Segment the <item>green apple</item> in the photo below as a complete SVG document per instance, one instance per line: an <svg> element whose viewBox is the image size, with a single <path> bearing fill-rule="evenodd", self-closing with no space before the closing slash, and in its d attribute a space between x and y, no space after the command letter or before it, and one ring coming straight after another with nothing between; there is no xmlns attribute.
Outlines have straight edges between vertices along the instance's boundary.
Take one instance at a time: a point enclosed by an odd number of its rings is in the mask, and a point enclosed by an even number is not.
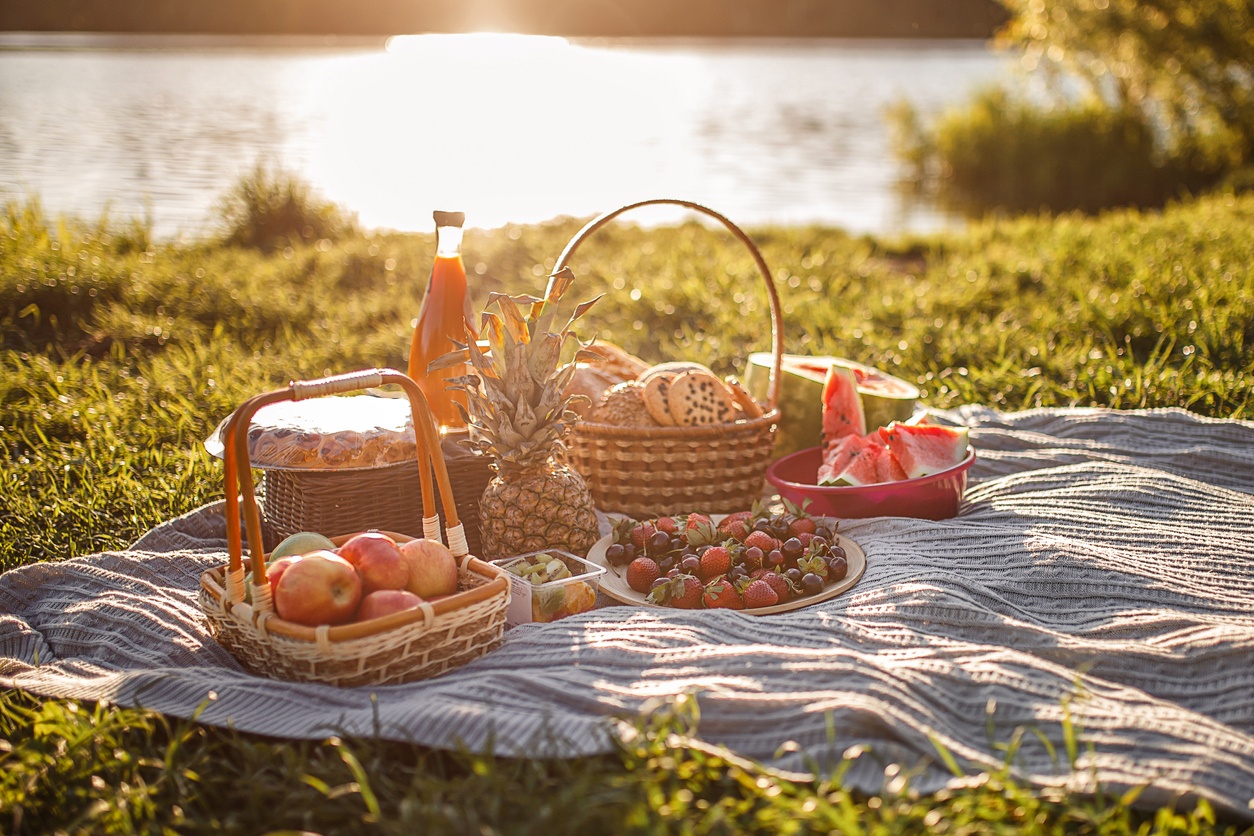
<svg viewBox="0 0 1254 836"><path fill-rule="evenodd" d="M303 555L322 549L331 550L335 549L335 543L328 538L315 532L298 532L289 536L279 543L271 553L269 557L269 563L283 557Z"/></svg>

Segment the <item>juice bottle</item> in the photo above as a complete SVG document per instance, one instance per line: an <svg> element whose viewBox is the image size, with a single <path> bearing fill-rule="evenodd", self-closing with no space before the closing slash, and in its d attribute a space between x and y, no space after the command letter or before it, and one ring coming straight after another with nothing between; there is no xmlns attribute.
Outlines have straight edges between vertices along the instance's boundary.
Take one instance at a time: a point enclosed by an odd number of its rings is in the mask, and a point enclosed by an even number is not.
<svg viewBox="0 0 1254 836"><path fill-rule="evenodd" d="M435 211L434 216L437 238L437 251L430 278L412 338L408 363L408 375L415 380L428 400L435 422L442 428L460 428L465 425L454 403L466 404L465 393L446 388L447 379L467 373L464 368L454 368L428 373L427 368L429 363L457 347L453 343L465 344L469 328L474 339L473 316L468 298L466 274L460 251L465 213Z"/></svg>

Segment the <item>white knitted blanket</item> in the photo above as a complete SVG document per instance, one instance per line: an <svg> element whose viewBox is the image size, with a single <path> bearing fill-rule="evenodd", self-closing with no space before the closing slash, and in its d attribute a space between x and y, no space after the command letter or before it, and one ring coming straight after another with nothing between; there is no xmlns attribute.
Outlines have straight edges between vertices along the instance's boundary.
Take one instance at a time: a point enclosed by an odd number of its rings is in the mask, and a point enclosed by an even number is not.
<svg viewBox="0 0 1254 836"><path fill-rule="evenodd" d="M195 598L200 572L226 560L222 507L212 505L158 527L128 550L28 566L0 575L0 684L46 695L144 706L170 715L282 737L373 736L511 755L582 755L609 751L621 718L638 715L657 699L694 691L700 707L699 737L794 772L835 767L854 745L864 748L844 777L847 785L873 792L884 789L886 763L915 771L911 785L927 793L955 780L936 755L941 746L971 773L1003 766L1004 745L1023 732L1011 771L1021 781L1088 791L1146 786L1142 804L1203 797L1234 815L1254 820L1254 443L1254 423L1205 419L1183 411L1038 410L1011 414L966 407L941 417L969 425L979 454L960 517L942 522L889 518L842 523L842 531L865 548L869 569L853 590L831 601L778 616L608 607L555 623L513 629L501 648L462 668L426 683L369 689L290 684L251 676L209 637Z"/></svg>

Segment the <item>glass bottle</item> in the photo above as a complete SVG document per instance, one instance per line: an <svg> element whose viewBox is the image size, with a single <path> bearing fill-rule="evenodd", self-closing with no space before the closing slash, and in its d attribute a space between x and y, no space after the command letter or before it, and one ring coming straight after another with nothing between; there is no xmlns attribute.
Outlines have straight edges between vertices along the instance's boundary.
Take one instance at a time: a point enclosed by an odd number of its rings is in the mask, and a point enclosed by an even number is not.
<svg viewBox="0 0 1254 836"><path fill-rule="evenodd" d="M466 344L468 328L472 338L476 337L467 289L466 273L460 251L465 213L436 211L432 214L436 223L437 250L431 274L411 342L408 364L408 375L416 381L426 397L437 425L443 428L460 428L466 426L454 403L466 404L465 393L446 388L447 379L465 374L463 369L453 368L428 373L427 368L432 361L456 348L454 342Z"/></svg>

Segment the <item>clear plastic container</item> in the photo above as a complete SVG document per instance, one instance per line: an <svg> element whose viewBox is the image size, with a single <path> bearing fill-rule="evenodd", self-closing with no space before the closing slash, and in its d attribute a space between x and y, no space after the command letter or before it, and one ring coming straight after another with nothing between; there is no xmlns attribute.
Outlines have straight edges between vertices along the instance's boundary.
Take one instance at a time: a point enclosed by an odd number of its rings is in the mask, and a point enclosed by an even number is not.
<svg viewBox="0 0 1254 836"><path fill-rule="evenodd" d="M506 627L529 623L545 623L590 610L595 606L601 576L607 572L605 568L568 552L551 549L496 560L491 563L506 569L511 583L511 599L506 618Z"/></svg>

